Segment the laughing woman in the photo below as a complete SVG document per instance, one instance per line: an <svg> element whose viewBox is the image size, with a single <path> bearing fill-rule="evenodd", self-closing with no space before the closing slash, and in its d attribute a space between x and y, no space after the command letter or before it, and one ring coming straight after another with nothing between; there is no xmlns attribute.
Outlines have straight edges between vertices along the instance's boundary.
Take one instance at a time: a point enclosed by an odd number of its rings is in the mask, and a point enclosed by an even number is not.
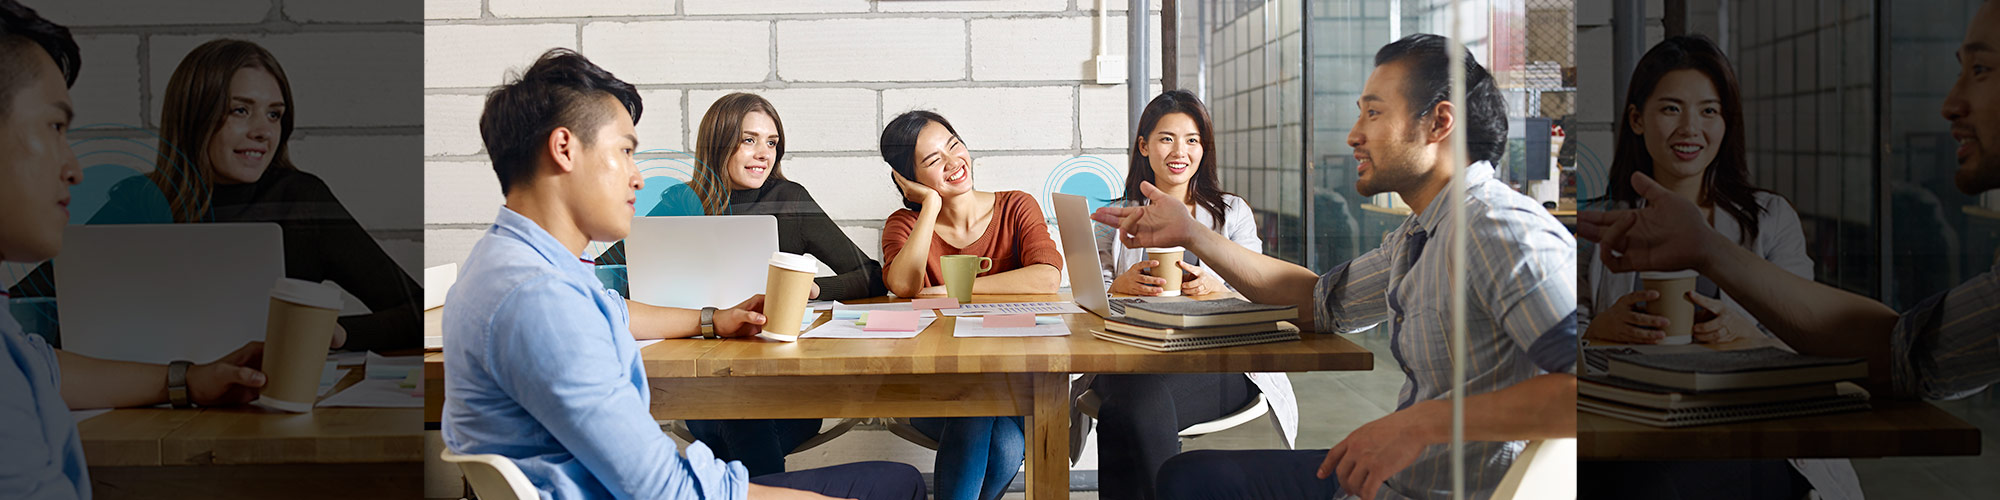
<svg viewBox="0 0 2000 500"><path fill-rule="evenodd" d="M988 192L974 191L971 155L957 133L943 117L928 111L910 111L895 118L884 128L880 149L907 206L886 220L883 234L884 280L890 290L901 297L943 293L940 256L964 253L991 258L994 266L974 282L974 294L1053 294L1059 286L1062 258L1048 232L1042 211L1032 196L1020 191ZM1022 465L1025 449L1021 417L914 418L914 427L938 442L936 494L940 500L991 500L999 497Z"/></svg>

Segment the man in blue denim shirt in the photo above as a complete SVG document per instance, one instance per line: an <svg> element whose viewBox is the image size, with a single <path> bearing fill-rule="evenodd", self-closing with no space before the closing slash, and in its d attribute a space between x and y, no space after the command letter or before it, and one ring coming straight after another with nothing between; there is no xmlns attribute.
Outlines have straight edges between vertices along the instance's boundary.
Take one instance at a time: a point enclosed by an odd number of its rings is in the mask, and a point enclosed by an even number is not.
<svg viewBox="0 0 2000 500"><path fill-rule="evenodd" d="M753 485L741 463L719 461L703 443L691 443L682 457L650 414L648 384L633 334L634 327L664 337L687 337L699 328L696 312L632 304L600 285L583 251L588 242L621 240L629 231L636 191L644 184L632 157L638 146L634 126L642 108L636 90L574 52L558 49L546 53L517 80L489 93L480 128L507 200L490 230L474 247L444 307L446 390L442 430L447 447L464 454L499 454L512 460L545 496L557 498L727 499L825 498L796 488L849 497L923 499L927 493L916 469L904 464L874 462L759 477ZM714 316L715 330L729 337L754 335L763 323L761 295Z"/></svg>

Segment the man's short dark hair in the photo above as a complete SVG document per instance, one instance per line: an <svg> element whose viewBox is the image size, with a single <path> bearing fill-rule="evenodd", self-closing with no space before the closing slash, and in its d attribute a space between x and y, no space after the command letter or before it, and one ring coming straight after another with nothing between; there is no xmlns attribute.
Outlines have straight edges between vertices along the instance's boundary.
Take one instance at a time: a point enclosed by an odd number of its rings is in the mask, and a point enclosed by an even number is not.
<svg viewBox="0 0 2000 500"><path fill-rule="evenodd" d="M1404 89L1404 97L1413 106L1414 116L1420 120L1440 103L1449 101L1451 91L1449 75L1450 65L1448 51L1453 45L1448 38L1432 34L1413 34L1391 43L1377 52L1374 65L1378 67L1395 62L1404 62L1408 80ZM1466 89L1464 106L1466 119L1464 126L1468 158L1474 162L1483 161L1497 163L1505 153L1508 122L1505 103L1491 74L1477 62L1468 49L1464 55Z"/></svg>
<svg viewBox="0 0 2000 500"><path fill-rule="evenodd" d="M0 69L0 107L0 117L10 111L7 107L16 91L37 74L21 69L33 67L29 62L35 53L29 48L38 48L49 56L61 72L66 86L73 85L81 68L80 49L67 28L42 18L31 8L21 5L15 0L0 0Z"/></svg>
<svg viewBox="0 0 2000 500"><path fill-rule="evenodd" d="M532 176L536 167L536 158L545 147L547 136L559 127L567 127L584 143L591 143L595 132L611 116L598 103L602 96L613 96L629 113L636 125L642 113L642 102L634 86L619 79L574 51L558 48L546 52L516 80L498 87L488 94L480 122L480 132L504 193Z"/></svg>

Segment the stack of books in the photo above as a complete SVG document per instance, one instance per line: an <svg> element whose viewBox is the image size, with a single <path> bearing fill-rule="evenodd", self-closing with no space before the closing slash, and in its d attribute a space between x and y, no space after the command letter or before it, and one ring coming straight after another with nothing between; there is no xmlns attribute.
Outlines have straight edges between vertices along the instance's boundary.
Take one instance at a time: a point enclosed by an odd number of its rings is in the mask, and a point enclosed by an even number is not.
<svg viewBox="0 0 2000 500"><path fill-rule="evenodd" d="M1127 304L1123 318L1114 318L1105 320L1105 330L1092 332L1097 338L1164 352L1265 343L1300 339L1299 329L1287 321L1297 317L1297 308L1293 306L1255 304L1238 298L1204 301L1144 302Z"/></svg>
<svg viewBox="0 0 2000 500"><path fill-rule="evenodd" d="M1671 428L1864 410L1868 408L1868 392L1849 381L1868 377L1865 359L1799 355L1774 348L1675 354L1615 354L1608 356L1607 373L1579 378L1578 407L1582 411L1655 426Z"/></svg>

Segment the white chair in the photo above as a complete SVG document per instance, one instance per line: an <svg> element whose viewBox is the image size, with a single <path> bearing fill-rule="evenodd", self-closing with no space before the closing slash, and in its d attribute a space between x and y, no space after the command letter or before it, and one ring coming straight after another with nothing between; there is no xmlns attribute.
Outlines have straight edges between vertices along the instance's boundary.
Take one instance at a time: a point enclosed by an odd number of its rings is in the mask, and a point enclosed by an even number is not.
<svg viewBox="0 0 2000 500"><path fill-rule="evenodd" d="M463 455L457 454L447 448L441 452L441 457L444 461L457 464L479 498L483 500L534 500L539 498L539 494L527 477L510 461L503 456L491 454Z"/></svg>
<svg viewBox="0 0 2000 500"><path fill-rule="evenodd" d="M1257 394L1252 401L1239 410L1210 421L1194 424L1178 432L1178 436L1183 440L1226 430L1260 419L1270 413L1268 401L1263 394ZM1102 400L1093 390L1087 390L1078 397L1075 404L1081 413L1093 420L1097 419ZM1083 435L1077 435L1073 441L1070 458L1073 465L1080 459ZM1089 429L1073 429L1072 431L1087 434ZM1277 426L1275 417L1272 425Z"/></svg>
<svg viewBox="0 0 2000 500"><path fill-rule="evenodd" d="M865 419L851 418L846 418L837 423L834 427L822 431L792 450L787 454L795 454L804 452L819 446L849 431L857 425L865 421ZM691 443L697 440L682 420L673 420L660 422L672 435L686 443Z"/></svg>
<svg viewBox="0 0 2000 500"><path fill-rule="evenodd" d="M1555 500L1576 498L1577 457L1575 437L1533 441L1518 455L1491 498L1495 500L1526 499L1546 499Z"/></svg>

